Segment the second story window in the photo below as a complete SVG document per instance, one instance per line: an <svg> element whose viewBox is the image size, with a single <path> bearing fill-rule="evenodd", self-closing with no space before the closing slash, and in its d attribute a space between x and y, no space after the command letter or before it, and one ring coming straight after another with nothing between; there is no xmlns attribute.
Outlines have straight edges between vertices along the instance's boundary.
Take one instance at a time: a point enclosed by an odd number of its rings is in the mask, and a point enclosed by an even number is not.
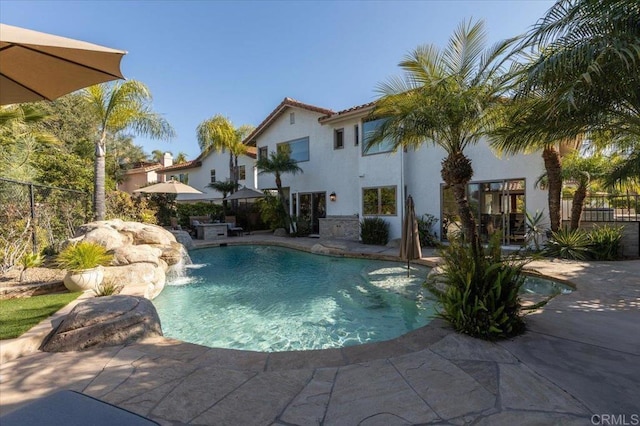
<svg viewBox="0 0 640 426"><path fill-rule="evenodd" d="M336 129L334 132L334 149L340 149L344 148L344 129Z"/></svg>
<svg viewBox="0 0 640 426"><path fill-rule="evenodd" d="M309 137L302 138L286 142L280 143L277 146L278 153L283 151L288 153L291 159L295 160L297 162L309 161L310 156L309 149Z"/></svg>
<svg viewBox="0 0 640 426"><path fill-rule="evenodd" d="M359 125L355 124L357 125L354 125L354 146L358 146L359 144Z"/></svg>
<svg viewBox="0 0 640 426"><path fill-rule="evenodd" d="M291 112L289 116L290 120L290 124L295 124L295 113Z"/></svg>
<svg viewBox="0 0 640 426"><path fill-rule="evenodd" d="M238 179L241 180L245 180L246 178L246 169L245 165L240 165L238 168Z"/></svg>
<svg viewBox="0 0 640 426"><path fill-rule="evenodd" d="M260 147L258 151L258 159L267 158L268 156L268 147L266 146L262 147Z"/></svg>
<svg viewBox="0 0 640 426"><path fill-rule="evenodd" d="M215 169L212 169L210 172L210 182L212 183L216 182L216 173Z"/></svg>

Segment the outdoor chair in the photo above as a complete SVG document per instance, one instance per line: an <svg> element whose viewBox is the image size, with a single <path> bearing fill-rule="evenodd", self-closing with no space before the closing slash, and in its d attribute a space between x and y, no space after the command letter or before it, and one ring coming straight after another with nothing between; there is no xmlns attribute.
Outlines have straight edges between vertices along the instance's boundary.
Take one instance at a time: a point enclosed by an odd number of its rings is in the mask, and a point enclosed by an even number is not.
<svg viewBox="0 0 640 426"><path fill-rule="evenodd" d="M238 226L236 222L236 216L226 216L225 219L225 223L227 223L227 235L230 236L243 236L244 234L244 230L243 228Z"/></svg>

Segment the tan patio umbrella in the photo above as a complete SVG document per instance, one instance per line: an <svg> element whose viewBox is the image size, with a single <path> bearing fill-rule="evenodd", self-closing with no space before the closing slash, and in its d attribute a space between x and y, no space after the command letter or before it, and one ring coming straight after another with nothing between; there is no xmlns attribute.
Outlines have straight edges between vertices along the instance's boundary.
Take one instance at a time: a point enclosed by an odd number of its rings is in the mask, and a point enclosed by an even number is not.
<svg viewBox="0 0 640 426"><path fill-rule="evenodd" d="M4 105L43 100L51 100L85 87L113 80L124 78L120 70L120 61L127 52L68 38L53 35L4 24L0 24L0 105Z"/></svg>
<svg viewBox="0 0 640 426"><path fill-rule="evenodd" d="M265 197L264 193L254 190L250 188L243 187L243 188L235 192L224 199L225 200L235 200L246 199L261 198Z"/></svg>
<svg viewBox="0 0 640 426"><path fill-rule="evenodd" d="M411 196L408 196L406 202L405 215L402 226L402 233L400 249L400 258L407 261L407 277L409 277L410 269L410 261L416 259L420 259L422 255L420 243L418 223L415 212L414 202Z"/></svg>
<svg viewBox="0 0 640 426"><path fill-rule="evenodd" d="M145 187L137 189L132 192L136 193L154 193L177 194L202 194L204 193L190 186L174 180L170 180L168 181L159 183Z"/></svg>

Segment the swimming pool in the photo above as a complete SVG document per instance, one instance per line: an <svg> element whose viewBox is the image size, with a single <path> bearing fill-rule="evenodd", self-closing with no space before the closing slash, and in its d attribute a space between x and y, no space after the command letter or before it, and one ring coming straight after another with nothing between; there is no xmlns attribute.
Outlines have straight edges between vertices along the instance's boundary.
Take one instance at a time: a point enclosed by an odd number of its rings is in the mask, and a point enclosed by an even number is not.
<svg viewBox="0 0 640 426"><path fill-rule="evenodd" d="M394 262L322 256L274 246L232 246L202 249L189 252L194 264L188 271L187 277L169 284L154 301L166 336L206 346L271 352L276 351L322 349L346 346L391 339L427 324L434 313L432 301L425 300L421 285L428 272L428 267L412 265L411 278L406 277L406 265Z"/></svg>
<svg viewBox="0 0 640 426"><path fill-rule="evenodd" d="M422 285L430 268L411 264L411 277L407 278L406 264L396 262L324 256L273 246L231 246L201 249L190 252L193 264L187 267L187 276L172 280L153 302L157 309L165 336L211 347L271 352L333 348L389 340L428 324L435 314L435 305ZM570 291L568 287L540 278L528 277L522 292L542 294L557 294Z"/></svg>

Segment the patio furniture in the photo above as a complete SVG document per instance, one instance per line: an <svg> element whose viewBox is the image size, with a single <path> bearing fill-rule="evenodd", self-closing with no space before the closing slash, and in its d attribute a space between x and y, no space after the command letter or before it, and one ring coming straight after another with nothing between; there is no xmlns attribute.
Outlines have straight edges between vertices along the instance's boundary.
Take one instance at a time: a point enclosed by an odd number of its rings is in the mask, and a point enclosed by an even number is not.
<svg viewBox="0 0 640 426"><path fill-rule="evenodd" d="M244 229L241 227L237 226L236 220L236 216L225 216L225 221L228 227L227 232L228 236L243 236L244 234Z"/></svg>
<svg viewBox="0 0 640 426"><path fill-rule="evenodd" d="M145 417L92 397L72 390L63 390L29 403L14 411L0 416L0 425L5 426L40 425L61 426L83 426L87 425L98 426L110 426L114 425L125 426L144 426L159 425L159 423Z"/></svg>

